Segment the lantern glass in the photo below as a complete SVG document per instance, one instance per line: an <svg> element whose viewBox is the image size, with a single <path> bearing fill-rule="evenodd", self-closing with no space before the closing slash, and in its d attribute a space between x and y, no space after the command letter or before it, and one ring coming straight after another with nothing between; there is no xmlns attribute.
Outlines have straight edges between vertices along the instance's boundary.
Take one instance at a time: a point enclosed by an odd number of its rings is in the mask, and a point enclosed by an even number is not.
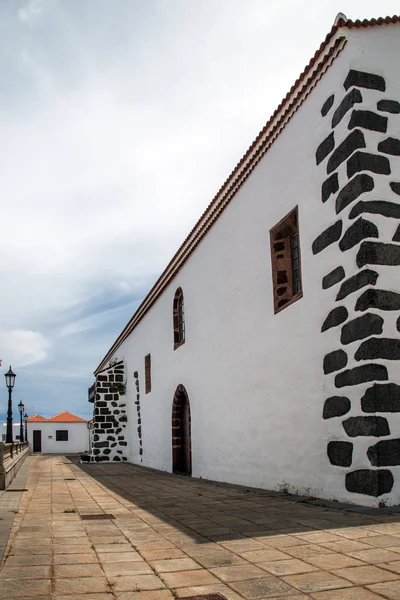
<svg viewBox="0 0 400 600"><path fill-rule="evenodd" d="M23 403L22 402L21 400L18 405L19 412L22 414L24 412L24 408L25 408Z"/></svg>
<svg viewBox="0 0 400 600"><path fill-rule="evenodd" d="M10 365L9 371L5 374L6 384L6 385L8 388L12 388L14 387L15 379L16 375L13 372Z"/></svg>

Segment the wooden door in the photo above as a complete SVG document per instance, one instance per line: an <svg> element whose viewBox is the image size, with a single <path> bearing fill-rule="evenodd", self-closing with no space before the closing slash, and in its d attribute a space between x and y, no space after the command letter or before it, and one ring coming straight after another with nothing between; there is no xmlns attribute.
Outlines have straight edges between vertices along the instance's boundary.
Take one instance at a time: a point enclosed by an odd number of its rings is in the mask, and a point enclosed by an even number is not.
<svg viewBox="0 0 400 600"><path fill-rule="evenodd" d="M40 452L42 451L41 438L41 430L33 430L33 452Z"/></svg>
<svg viewBox="0 0 400 600"><path fill-rule="evenodd" d="M192 471L191 458L191 428L190 407L188 399L186 397L182 407L182 423L183 427L182 436L182 459L183 473L190 475Z"/></svg>

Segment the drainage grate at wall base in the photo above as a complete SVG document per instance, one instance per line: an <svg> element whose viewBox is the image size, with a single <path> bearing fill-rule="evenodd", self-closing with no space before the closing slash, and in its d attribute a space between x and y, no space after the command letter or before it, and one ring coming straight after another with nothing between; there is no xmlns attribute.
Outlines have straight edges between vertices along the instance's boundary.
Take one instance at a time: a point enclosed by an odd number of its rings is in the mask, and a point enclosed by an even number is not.
<svg viewBox="0 0 400 600"><path fill-rule="evenodd" d="M29 490L25 488L23 489L7 489L6 492L25 492Z"/></svg>
<svg viewBox="0 0 400 600"><path fill-rule="evenodd" d="M114 515L110 514L94 514L92 515L81 515L81 519L84 520L100 520L111 519L115 519Z"/></svg>
<svg viewBox="0 0 400 600"><path fill-rule="evenodd" d="M227 600L226 597L219 593L216 593L212 594L198 595L186 597L181 597L180 600Z"/></svg>

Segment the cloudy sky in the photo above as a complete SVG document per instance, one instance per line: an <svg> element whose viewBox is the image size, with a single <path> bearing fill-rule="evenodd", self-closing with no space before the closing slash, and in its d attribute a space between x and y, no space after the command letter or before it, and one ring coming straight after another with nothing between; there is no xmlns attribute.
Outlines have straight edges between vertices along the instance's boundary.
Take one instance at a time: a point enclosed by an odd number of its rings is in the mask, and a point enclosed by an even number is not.
<svg viewBox="0 0 400 600"><path fill-rule="evenodd" d="M398 0L340 0L169 0L0 0L0 116L1 288L0 341L1 375L11 366L17 374L14 396L15 406L21 398L30 412L49 416L65 409L90 418L87 389L92 383L94 369L208 203L328 33L339 10L352 19L390 15L398 12ZM0 387L0 418L6 414L7 391L3 382Z"/></svg>

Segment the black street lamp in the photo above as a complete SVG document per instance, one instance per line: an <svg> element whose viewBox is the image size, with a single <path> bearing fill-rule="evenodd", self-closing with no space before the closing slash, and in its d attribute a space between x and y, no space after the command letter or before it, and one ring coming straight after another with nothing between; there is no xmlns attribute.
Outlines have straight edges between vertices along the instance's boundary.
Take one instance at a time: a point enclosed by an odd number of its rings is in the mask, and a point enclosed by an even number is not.
<svg viewBox="0 0 400 600"><path fill-rule="evenodd" d="M7 420L6 439L6 443L13 443L12 407L12 390L14 386L15 380L16 375L12 372L11 365L10 366L9 371L5 374L6 384L9 393L8 404Z"/></svg>
<svg viewBox="0 0 400 600"><path fill-rule="evenodd" d="M18 405L18 407L20 414L20 442L23 443L24 441L23 422L23 413L25 408L24 405L20 399L20 401Z"/></svg>
<svg viewBox="0 0 400 600"><path fill-rule="evenodd" d="M27 426L28 418L28 414L26 411L24 415L25 427L25 442L28 442L28 437Z"/></svg>

